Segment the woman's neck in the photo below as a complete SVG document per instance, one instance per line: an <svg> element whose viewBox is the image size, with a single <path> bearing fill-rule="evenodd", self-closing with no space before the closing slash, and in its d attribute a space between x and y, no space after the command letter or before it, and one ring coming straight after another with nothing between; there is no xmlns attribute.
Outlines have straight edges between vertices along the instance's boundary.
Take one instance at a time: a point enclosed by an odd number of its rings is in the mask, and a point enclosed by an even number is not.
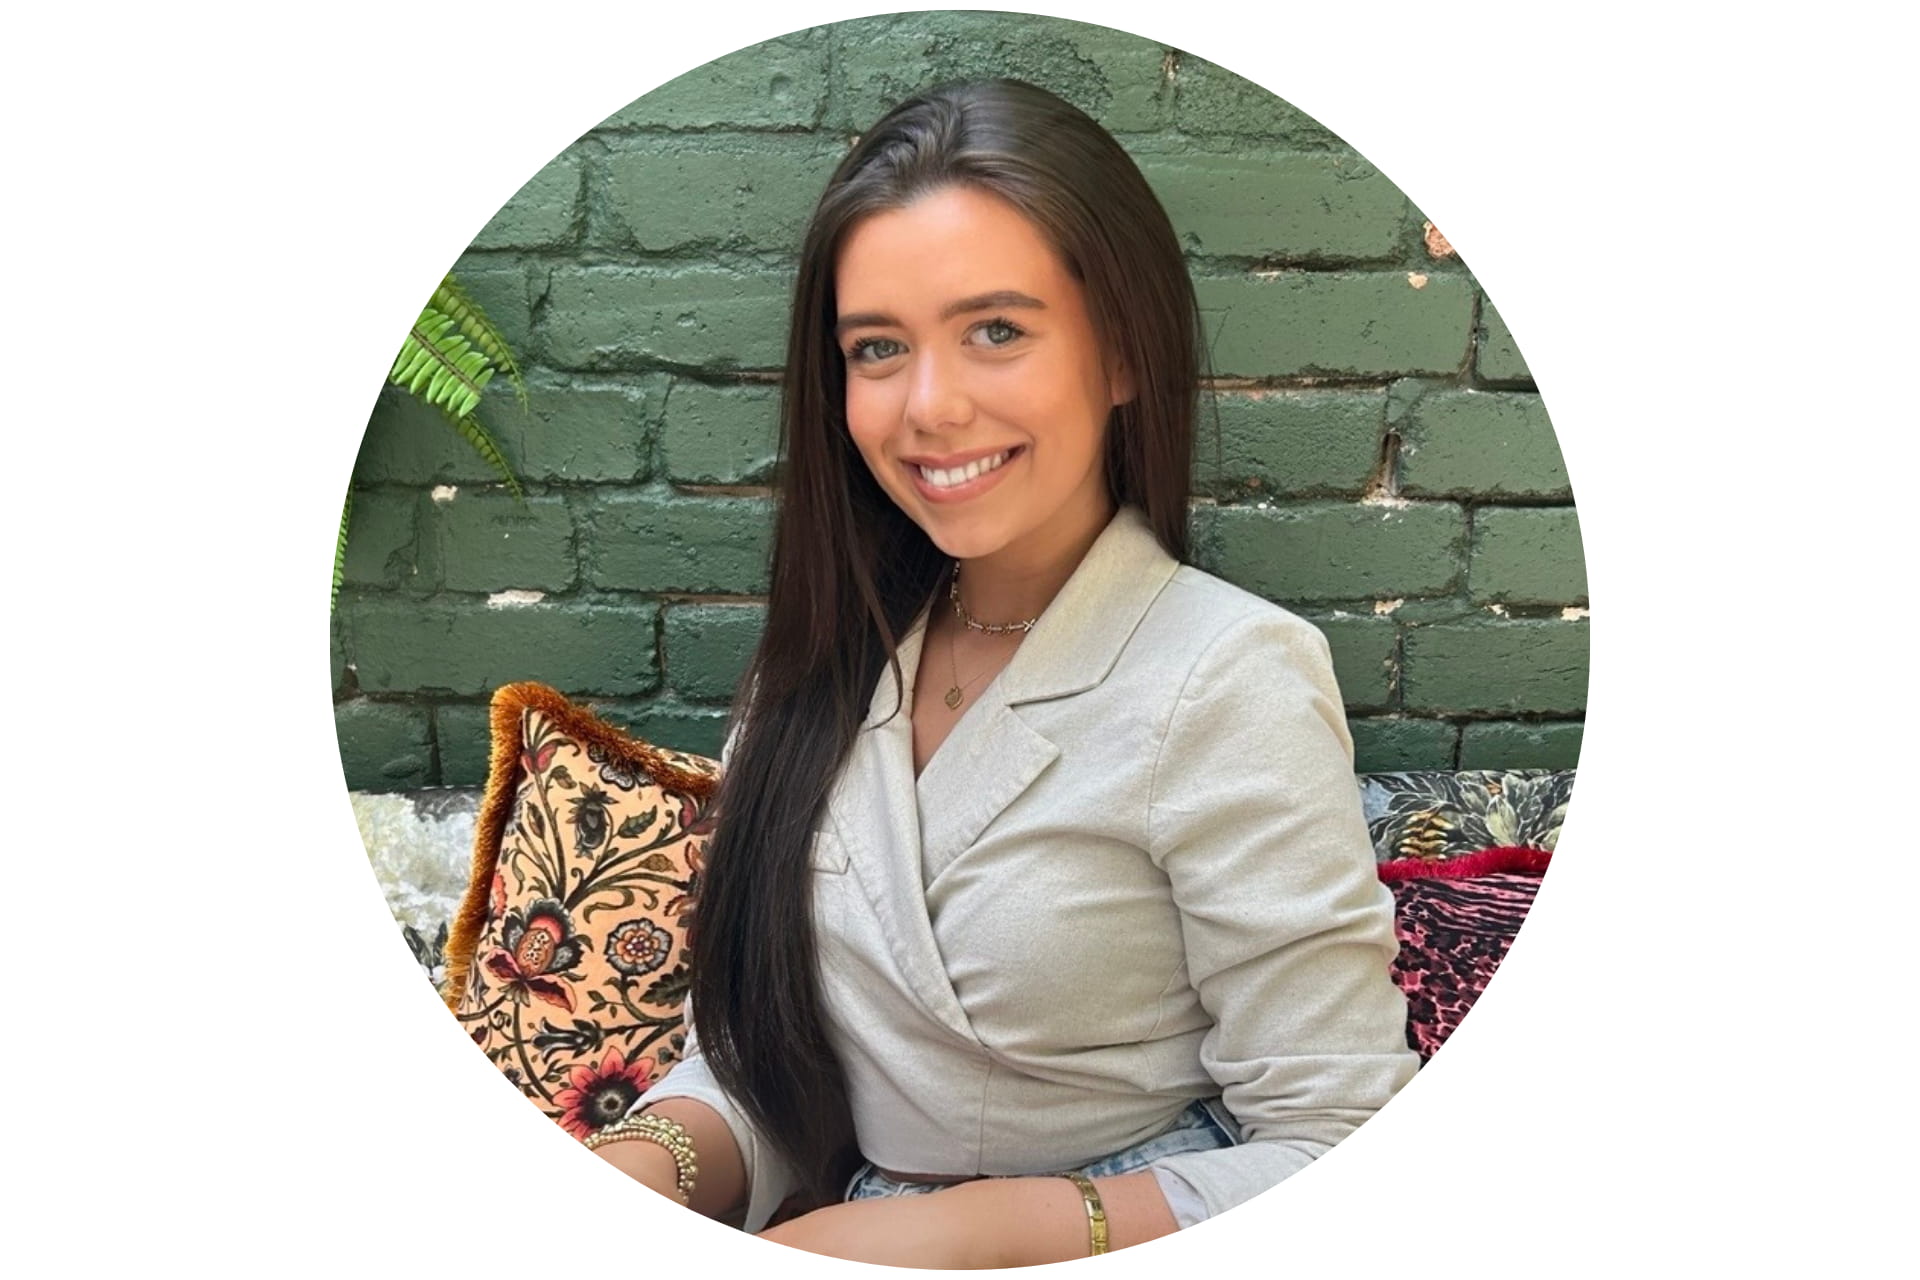
<svg viewBox="0 0 1920 1280"><path fill-rule="evenodd" d="M960 571L959 594L962 605L973 618L984 624L1005 624L1038 617L1066 583L1113 516L1116 507L1110 499L1098 511L1096 519L1086 521L1039 546L1034 539L989 555L963 561Z"/></svg>

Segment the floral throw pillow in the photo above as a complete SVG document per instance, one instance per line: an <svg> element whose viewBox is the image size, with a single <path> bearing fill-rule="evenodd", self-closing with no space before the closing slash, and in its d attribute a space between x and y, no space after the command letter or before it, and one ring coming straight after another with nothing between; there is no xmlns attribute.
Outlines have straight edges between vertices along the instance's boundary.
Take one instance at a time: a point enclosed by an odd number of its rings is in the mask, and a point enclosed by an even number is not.
<svg viewBox="0 0 1920 1280"><path fill-rule="evenodd" d="M483 1053L548 1116L581 1139L616 1119L684 1050L681 1008L688 985L687 936L711 825L703 814L718 777L714 761L640 743L542 684L522 683L502 687L491 701L491 770L478 818L470 880L447 944L444 998Z"/></svg>

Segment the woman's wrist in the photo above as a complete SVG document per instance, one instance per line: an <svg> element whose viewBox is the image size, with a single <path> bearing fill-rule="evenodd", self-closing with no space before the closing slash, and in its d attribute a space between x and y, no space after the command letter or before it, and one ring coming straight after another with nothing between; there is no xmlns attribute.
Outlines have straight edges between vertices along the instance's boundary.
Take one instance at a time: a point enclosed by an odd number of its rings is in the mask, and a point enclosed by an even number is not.
<svg viewBox="0 0 1920 1280"><path fill-rule="evenodd" d="M712 1106L691 1097L670 1097L648 1106L642 1114L656 1115L676 1123L688 1140L697 1166L690 1207L707 1217L725 1217L737 1211L746 1201L747 1181L740 1149L723 1117ZM660 1142L639 1137L606 1143L595 1152L655 1191L679 1201L680 1170L671 1150Z"/></svg>
<svg viewBox="0 0 1920 1280"><path fill-rule="evenodd" d="M595 1154L651 1190L678 1201L678 1167L672 1153L658 1143L641 1137L605 1143L594 1150Z"/></svg>
<svg viewBox="0 0 1920 1280"><path fill-rule="evenodd" d="M1075 1182L1063 1176L983 1178L938 1194L964 1196L967 1218L982 1224L977 1246L987 1254L980 1266L1017 1267L1090 1256L1094 1233L1086 1202ZM1177 1231L1178 1227L1155 1177L1149 1170L1094 1180L1106 1226L1109 1252Z"/></svg>

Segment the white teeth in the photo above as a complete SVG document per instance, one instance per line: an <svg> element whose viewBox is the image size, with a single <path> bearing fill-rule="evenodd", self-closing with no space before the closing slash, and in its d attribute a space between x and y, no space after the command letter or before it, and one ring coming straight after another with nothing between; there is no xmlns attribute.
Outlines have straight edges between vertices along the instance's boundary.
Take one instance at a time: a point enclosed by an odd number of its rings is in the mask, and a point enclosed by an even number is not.
<svg viewBox="0 0 1920 1280"><path fill-rule="evenodd" d="M971 462L961 467L941 470L922 467L917 468L927 483L937 488L951 488L976 478L1001 466L1011 454L1011 450Z"/></svg>

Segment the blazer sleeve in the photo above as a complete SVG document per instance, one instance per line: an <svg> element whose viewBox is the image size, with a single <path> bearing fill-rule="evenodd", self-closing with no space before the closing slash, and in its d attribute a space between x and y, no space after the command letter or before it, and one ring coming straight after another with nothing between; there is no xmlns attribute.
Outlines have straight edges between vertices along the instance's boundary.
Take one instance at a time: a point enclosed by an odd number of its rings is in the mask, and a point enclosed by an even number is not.
<svg viewBox="0 0 1920 1280"><path fill-rule="evenodd" d="M746 1202L741 1212L723 1220L754 1233L765 1226L784 1200L800 1187L800 1179L725 1092L700 1050L691 999L683 1005L686 1033L683 1057L630 1108L629 1115L668 1098L693 1098L708 1105L721 1115L739 1148L748 1189ZM723 746L720 764L723 772L738 734L737 725Z"/></svg>
<svg viewBox="0 0 1920 1280"><path fill-rule="evenodd" d="M1153 1163L1162 1186L1191 1187L1210 1216L1242 1202L1298 1171L1374 1114L1415 1072L1418 1060L1405 1041L1406 1002L1388 974L1396 947L1391 893L1379 880L1356 785L1351 742L1326 640L1311 624L1277 609L1238 621L1214 640L1192 668L1172 712L1149 788L1150 854L1167 875L1181 924L1189 980L1213 1023L1201 1043L1201 1062L1241 1127L1242 1146L1175 1155Z"/></svg>

